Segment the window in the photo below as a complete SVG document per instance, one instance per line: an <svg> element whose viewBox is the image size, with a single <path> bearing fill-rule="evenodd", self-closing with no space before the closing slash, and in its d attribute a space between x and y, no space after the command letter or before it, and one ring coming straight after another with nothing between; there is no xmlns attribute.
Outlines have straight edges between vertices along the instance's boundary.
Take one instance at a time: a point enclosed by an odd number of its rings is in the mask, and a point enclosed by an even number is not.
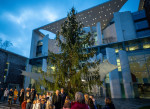
<svg viewBox="0 0 150 109"><path fill-rule="evenodd" d="M117 59L117 61L118 71L121 71L120 59Z"/></svg>
<svg viewBox="0 0 150 109"><path fill-rule="evenodd" d="M133 51L139 49L138 45L134 45L136 46L131 46L129 47L129 51Z"/></svg>
<svg viewBox="0 0 150 109"><path fill-rule="evenodd" d="M143 48L145 49L150 48L150 44L143 44Z"/></svg>

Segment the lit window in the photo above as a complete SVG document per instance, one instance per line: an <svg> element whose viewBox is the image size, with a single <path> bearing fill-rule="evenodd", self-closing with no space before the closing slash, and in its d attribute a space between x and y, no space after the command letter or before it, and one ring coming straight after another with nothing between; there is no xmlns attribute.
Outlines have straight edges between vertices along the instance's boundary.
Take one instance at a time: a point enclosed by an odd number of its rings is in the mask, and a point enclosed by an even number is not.
<svg viewBox="0 0 150 109"><path fill-rule="evenodd" d="M96 19L96 18L95 17L95 19Z"/></svg>
<svg viewBox="0 0 150 109"><path fill-rule="evenodd" d="M99 11L99 13L100 13L100 12Z"/></svg>
<svg viewBox="0 0 150 109"><path fill-rule="evenodd" d="M5 63L8 64L9 64L9 62Z"/></svg>
<svg viewBox="0 0 150 109"><path fill-rule="evenodd" d="M120 61L120 59L117 59L117 63L121 62Z"/></svg>
<svg viewBox="0 0 150 109"><path fill-rule="evenodd" d="M119 5L118 6L119 8Z"/></svg>
<svg viewBox="0 0 150 109"><path fill-rule="evenodd" d="M110 14L111 16L111 13Z"/></svg>
<svg viewBox="0 0 150 109"><path fill-rule="evenodd" d="M100 17L101 19L101 16Z"/></svg>
<svg viewBox="0 0 150 109"><path fill-rule="evenodd" d="M5 69L5 71L8 71L8 69Z"/></svg>
<svg viewBox="0 0 150 109"><path fill-rule="evenodd" d="M117 59L117 61L118 71L121 71L120 59Z"/></svg>
<svg viewBox="0 0 150 109"><path fill-rule="evenodd" d="M129 46L129 51L133 51L138 49L138 46L131 46L130 48Z"/></svg>
<svg viewBox="0 0 150 109"><path fill-rule="evenodd" d="M94 20L94 19L93 18L93 20Z"/></svg>
<svg viewBox="0 0 150 109"><path fill-rule="evenodd" d="M86 18L86 17L85 16L85 18Z"/></svg>
<svg viewBox="0 0 150 109"><path fill-rule="evenodd" d="M143 44L143 48L145 49L150 48L150 44Z"/></svg>
<svg viewBox="0 0 150 109"><path fill-rule="evenodd" d="M106 16L106 15L105 14L105 16Z"/></svg>
<svg viewBox="0 0 150 109"><path fill-rule="evenodd" d="M51 67L52 70L55 71L56 67L52 66L54 67Z"/></svg>
<svg viewBox="0 0 150 109"><path fill-rule="evenodd" d="M104 25L105 25L105 24L104 23Z"/></svg>
<svg viewBox="0 0 150 109"><path fill-rule="evenodd" d="M115 52L118 53L120 51L117 49L115 49Z"/></svg>
<svg viewBox="0 0 150 109"><path fill-rule="evenodd" d="M118 71L121 71L121 67L122 66L118 67Z"/></svg>

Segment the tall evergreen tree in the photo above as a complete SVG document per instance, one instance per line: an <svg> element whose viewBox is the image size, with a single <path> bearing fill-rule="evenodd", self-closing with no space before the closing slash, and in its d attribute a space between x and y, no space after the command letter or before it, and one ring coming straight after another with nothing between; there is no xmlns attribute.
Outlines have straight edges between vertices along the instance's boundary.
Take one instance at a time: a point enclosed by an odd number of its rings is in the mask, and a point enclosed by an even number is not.
<svg viewBox="0 0 150 109"><path fill-rule="evenodd" d="M48 62L55 67L54 71L49 76L54 79L54 83L49 83L45 78L43 83L46 88L47 86L49 90L54 90L58 89L62 87L66 90L71 97L73 97L75 92L78 91L82 91L83 93L87 92L90 87L91 89L91 86L99 82L100 82L98 73L97 71L95 72L89 73L87 68L94 67L98 64L99 64L99 61L92 62L88 61L91 57L93 57L96 52L92 48L88 50L87 48L92 46L94 43L93 37L92 37L91 33L85 33L85 31L83 29L83 24L77 20L76 16L77 14L74 8L72 8L70 12L68 14L66 19L62 25L61 24L61 29L58 33L56 39L58 43L58 45L61 49L61 53L57 54L50 52L48 58ZM95 79L89 79L90 75L94 75Z"/></svg>

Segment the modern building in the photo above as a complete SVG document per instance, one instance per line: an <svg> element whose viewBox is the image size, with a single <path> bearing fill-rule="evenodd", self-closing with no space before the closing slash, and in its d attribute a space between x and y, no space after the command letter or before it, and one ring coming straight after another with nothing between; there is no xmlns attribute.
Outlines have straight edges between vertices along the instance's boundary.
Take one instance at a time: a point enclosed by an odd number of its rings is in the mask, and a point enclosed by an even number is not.
<svg viewBox="0 0 150 109"><path fill-rule="evenodd" d="M113 70L113 71L108 73L103 81L104 81L103 95L107 96L111 96L113 98L129 98L142 97L146 97L150 96L150 70L149 72L150 64L150 34L149 15L147 11L150 6L147 6L147 0L141 0L139 7L139 11L132 13L128 11L126 12L119 12L120 8L125 4L127 0L111 0L109 1L94 7L81 12L77 14L77 19L84 24L84 28L86 32L91 32L95 39L95 44L92 48L96 49L96 56L102 60L107 59L110 63L118 66L118 69ZM54 67L47 64L47 60L48 50L58 54L61 50L56 45L57 43L55 39L50 39L48 35L45 35L40 32L41 29L49 31L55 34L60 30L60 26L66 18L65 18L33 30L31 48L30 56L30 60L27 68L27 72L38 73L42 70L48 73L54 69ZM27 87L34 84L35 82L34 78L30 79L31 78L26 77L25 82L25 87ZM91 48L87 48L87 52L91 52ZM99 93L99 91L96 92Z"/></svg>
<svg viewBox="0 0 150 109"><path fill-rule="evenodd" d="M3 49L0 49L0 73L1 71L0 76L0 88L16 88L14 87L18 88L16 89L23 88L24 82L24 76L20 74L23 72L20 70L25 70L27 62L27 58L14 53L8 51Z"/></svg>

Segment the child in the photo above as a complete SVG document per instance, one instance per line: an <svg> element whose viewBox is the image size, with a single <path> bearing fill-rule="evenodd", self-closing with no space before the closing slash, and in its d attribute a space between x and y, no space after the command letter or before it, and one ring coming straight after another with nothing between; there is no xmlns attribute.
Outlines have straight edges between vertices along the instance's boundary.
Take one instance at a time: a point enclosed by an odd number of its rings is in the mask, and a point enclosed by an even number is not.
<svg viewBox="0 0 150 109"><path fill-rule="evenodd" d="M25 98L23 102L21 105L22 109L26 109L26 105L27 103Z"/></svg>
<svg viewBox="0 0 150 109"><path fill-rule="evenodd" d="M27 100L26 109L30 109L31 107L31 100L29 99Z"/></svg>

